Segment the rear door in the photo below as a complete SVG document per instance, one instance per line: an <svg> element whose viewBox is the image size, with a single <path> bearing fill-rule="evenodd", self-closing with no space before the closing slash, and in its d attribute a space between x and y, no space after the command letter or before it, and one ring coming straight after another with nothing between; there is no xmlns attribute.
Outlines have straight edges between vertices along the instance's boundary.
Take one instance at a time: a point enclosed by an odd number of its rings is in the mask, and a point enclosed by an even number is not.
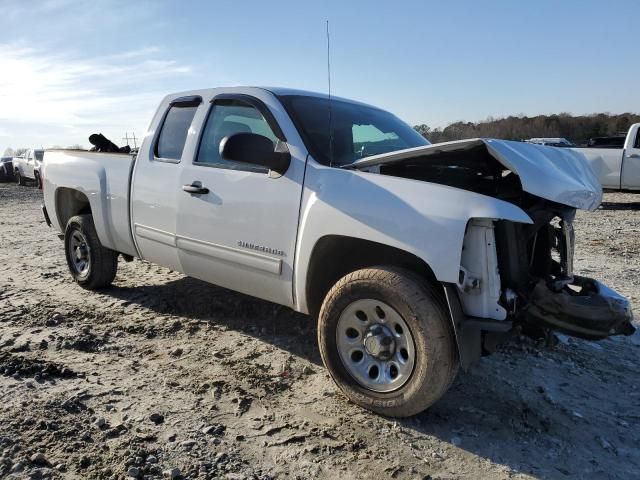
<svg viewBox="0 0 640 480"><path fill-rule="evenodd" d="M625 149L622 170L622 179L621 183L623 189L631 189L636 190L640 189L640 124L635 124L632 128L632 130L629 135L630 137Z"/></svg>
<svg viewBox="0 0 640 480"><path fill-rule="evenodd" d="M261 97L238 94L220 94L214 97L208 109L200 137L191 160L183 162L180 180L182 187L197 186L206 190L206 194L181 191L177 223L177 244L180 262L186 274L221 286L282 304L293 305L292 282L294 255L306 154L295 148L289 150L292 155L291 164L283 176L276 175L257 165L235 163L221 158L219 152L220 141L227 136L243 132L257 133L268 138L274 143L287 141L278 121L266 103L275 101L266 91Z"/></svg>
<svg viewBox="0 0 640 480"><path fill-rule="evenodd" d="M132 229L136 246L143 259L182 272L176 246L176 222L180 169L187 141L195 114L202 100L198 95L178 98L161 107L156 114L161 116L159 123L155 117L153 125L158 125L156 131L150 132L141 149L136 160L135 172L132 179L133 188L131 201Z"/></svg>

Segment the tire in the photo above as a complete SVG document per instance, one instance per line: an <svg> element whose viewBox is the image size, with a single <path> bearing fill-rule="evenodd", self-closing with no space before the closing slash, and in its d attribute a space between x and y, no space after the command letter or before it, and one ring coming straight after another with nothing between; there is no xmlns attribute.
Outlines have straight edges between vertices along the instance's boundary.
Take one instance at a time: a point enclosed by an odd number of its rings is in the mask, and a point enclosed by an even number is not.
<svg viewBox="0 0 640 480"><path fill-rule="evenodd" d="M42 183L39 172L34 175L35 177L35 184L36 188L41 189L42 189Z"/></svg>
<svg viewBox="0 0 640 480"><path fill-rule="evenodd" d="M68 266L74 281L83 288L90 290L100 289L111 285L116 276L117 268L118 253L110 249L103 247L98 238L91 215L79 215L71 218L67 223L65 231L65 254Z"/></svg>
<svg viewBox="0 0 640 480"><path fill-rule="evenodd" d="M16 183L20 186L24 186L26 185L26 181L25 180L22 176L19 171L16 171L15 176Z"/></svg>
<svg viewBox="0 0 640 480"><path fill-rule="evenodd" d="M318 340L322 359L331 376L343 393L354 403L382 415L393 417L408 417L427 409L448 390L458 371L459 359L452 325L442 299L432 287L412 272L396 267L377 266L352 272L337 282L326 296L319 315ZM371 351L381 354L390 355L390 351L380 352L378 348L385 343L384 335L393 338L393 356L385 362L372 355ZM374 381L362 376L362 361L365 375L371 376L371 361L378 375ZM358 334L355 338L349 333L350 327L343 332L345 325L353 325ZM370 336L381 338L379 342L368 343ZM357 327L362 320L366 333ZM344 345L354 348L347 355ZM378 336L381 329L388 333ZM359 315L364 313L365 321ZM365 314L361 307L369 313Z"/></svg>

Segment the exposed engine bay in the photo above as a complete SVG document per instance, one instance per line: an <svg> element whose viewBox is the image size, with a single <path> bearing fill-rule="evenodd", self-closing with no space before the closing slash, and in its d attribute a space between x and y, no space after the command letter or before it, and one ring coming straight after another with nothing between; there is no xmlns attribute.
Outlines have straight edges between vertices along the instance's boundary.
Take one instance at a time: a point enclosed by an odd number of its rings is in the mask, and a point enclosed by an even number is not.
<svg viewBox="0 0 640 480"><path fill-rule="evenodd" d="M380 162L371 159L361 162L360 169L381 174L441 184L493 197L517 205L532 219L532 225L501 220L473 219L467 226L461 259L460 277L456 286L464 312L472 323L476 320L481 330L505 331L510 326L520 326L537 336L552 329L586 339L600 339L619 334L629 335L636 331L631 322L633 318L628 300L595 280L573 274L574 235L573 223L577 207L591 209L598 207L588 189L577 188L559 202L533 194L543 191L545 177L538 172L523 178L522 174L531 163L529 157L539 154L540 150L527 151L515 142L496 142L498 146L482 139L440 146L432 145L425 153L387 159ZM572 175L573 158L558 158L564 168L557 175ZM521 173L508 164L514 159L522 160ZM503 158L499 152L515 151L510 158ZM546 146L550 157L557 153ZM576 170L575 178L580 179L580 172ZM592 180L586 175L586 185ZM552 185L555 178L548 178Z"/></svg>

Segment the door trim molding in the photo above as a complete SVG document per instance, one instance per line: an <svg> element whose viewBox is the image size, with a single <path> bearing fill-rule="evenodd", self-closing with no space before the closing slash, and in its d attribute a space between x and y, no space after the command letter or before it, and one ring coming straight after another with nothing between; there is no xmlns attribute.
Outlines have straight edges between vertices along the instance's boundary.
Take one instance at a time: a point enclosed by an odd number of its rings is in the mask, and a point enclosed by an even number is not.
<svg viewBox="0 0 640 480"><path fill-rule="evenodd" d="M176 237L174 234L158 229L151 227L141 225L136 223L135 226L135 235L142 238L166 245L174 247L176 246Z"/></svg>
<svg viewBox="0 0 640 480"><path fill-rule="evenodd" d="M235 264L276 275L280 275L282 271L282 260L263 254L232 247L225 246L176 235L157 229L137 224L135 224L135 234L139 237L169 246L175 247L180 250Z"/></svg>

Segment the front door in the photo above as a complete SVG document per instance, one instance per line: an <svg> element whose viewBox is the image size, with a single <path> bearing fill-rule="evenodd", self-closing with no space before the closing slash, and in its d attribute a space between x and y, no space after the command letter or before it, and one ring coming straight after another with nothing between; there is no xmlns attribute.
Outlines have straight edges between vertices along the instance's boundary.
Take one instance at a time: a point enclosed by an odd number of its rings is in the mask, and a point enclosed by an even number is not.
<svg viewBox="0 0 640 480"><path fill-rule="evenodd" d="M282 304L293 305L292 283L294 256L305 159L293 153L290 166L281 177L260 166L229 161L221 158L218 148L222 139L236 133L256 133L269 138L275 144L286 140L275 118L263 102L257 98L244 95L225 94L215 97L209 110L199 143L191 162L183 162L180 181L184 189L179 200L176 243L182 270L188 275L238 291Z"/></svg>

